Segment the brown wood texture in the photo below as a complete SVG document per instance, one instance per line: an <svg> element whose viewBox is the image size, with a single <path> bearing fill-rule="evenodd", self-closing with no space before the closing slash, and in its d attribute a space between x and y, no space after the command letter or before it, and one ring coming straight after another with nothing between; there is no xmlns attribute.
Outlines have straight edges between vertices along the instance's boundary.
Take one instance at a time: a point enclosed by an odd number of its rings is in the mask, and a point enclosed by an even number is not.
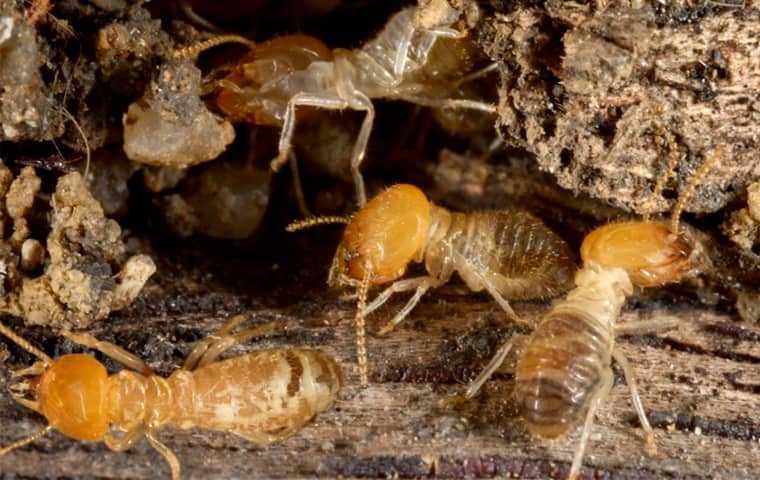
<svg viewBox="0 0 760 480"><path fill-rule="evenodd" d="M359 389L355 366L352 304L342 302L322 285L331 250L309 246L318 237L330 244L336 236L314 234L283 244L283 251L298 251L303 262L294 266L283 253L268 260L244 259L258 244L237 253L208 247L163 251L158 275L133 307L93 327L92 334L133 350L164 374L178 366L195 341L217 328L231 313L249 313L252 322L284 319L289 327L272 338L251 342L234 349L231 355L267 346L301 345L322 348L337 358L347 374L341 401L298 434L279 444L261 448L231 434L197 430L162 430L159 437L176 452L184 468L183 478L421 478L565 478L579 433L551 443L530 439L516 414L510 397L513 383L508 364L485 388L481 396L456 408L440 403L477 373L500 342L516 332L487 296L469 294L458 282L431 292L401 328L384 338L370 337L371 386ZM659 452L653 459L644 454L641 431L619 370L612 394L599 413L585 461L584 478L662 479L752 479L760 477L760 327L737 323L733 317L683 301L635 299L628 304L621 322L673 314L684 320L683 328L663 335L623 337L619 343L636 368L644 405L656 429ZM165 478L170 473L164 461L143 439L126 453L112 453L101 443L78 442L57 433L0 459L2 478L84 477L131 478ZM44 419L12 403L3 387L0 399L0 444L7 444L42 427ZM55 356L75 350L70 343L41 328L22 328L16 319L4 319ZM369 326L374 332L404 301L397 298L370 319ZM536 319L549 305L541 303L516 304L518 315ZM12 346L5 366L17 366L32 360Z"/></svg>
<svg viewBox="0 0 760 480"><path fill-rule="evenodd" d="M499 63L501 74L499 124L505 140L535 154L541 168L555 176L561 186L597 197L643 214L645 210L667 211L672 205L673 193L717 146L723 150L721 167L710 172L700 184L699 193L687 205L687 212L714 212L742 196L747 186L760 176L760 161L757 154L760 126L760 12L758 1L637 1L604 0L585 2L550 0L543 2L491 2L495 12L482 23L479 40L493 60ZM671 152L679 157L676 173L664 193L653 202L650 194L654 180L660 175Z"/></svg>

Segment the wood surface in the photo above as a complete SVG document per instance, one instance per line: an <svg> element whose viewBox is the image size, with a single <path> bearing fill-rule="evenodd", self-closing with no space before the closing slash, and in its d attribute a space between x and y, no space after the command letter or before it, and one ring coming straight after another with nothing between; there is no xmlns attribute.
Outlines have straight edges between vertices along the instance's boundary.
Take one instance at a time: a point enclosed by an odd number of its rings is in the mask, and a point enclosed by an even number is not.
<svg viewBox="0 0 760 480"><path fill-rule="evenodd" d="M92 328L91 333L135 351L164 375L178 366L195 341L217 328L233 313L249 313L252 322L285 320L288 328L271 338L247 343L230 351L230 356L266 346L300 345L323 349L337 358L347 375L341 401L298 434L281 443L263 449L231 434L197 430L162 429L159 437L176 452L184 468L183 478L498 478L565 478L579 433L551 443L531 439L517 418L511 398L513 379L508 365L489 382L480 396L455 408L441 404L477 373L501 341L518 332L488 297L469 293L458 281L429 293L405 324L385 338L370 337L371 386L360 389L354 363L353 305L342 301L322 284L331 252L329 248L309 246L319 237L327 244L338 237L313 233L281 244L285 251L299 251L302 262L294 266L285 255L249 259L260 244L225 251L204 245L162 251L158 275L133 307ZM585 461L584 478L673 479L757 479L760 475L760 328L736 322L732 315L719 313L688 300L632 300L625 309L621 322L673 314L685 320L681 329L656 336L621 337L620 346L636 368L644 405L656 430L659 452L653 459L644 454L641 432L620 371L616 369L616 385L599 413ZM57 433L0 459L1 478L95 477L118 478L165 478L170 473L164 461L143 439L126 453L112 453L101 443L77 442ZM3 387L0 394L0 444L5 445L40 428L45 420L13 403ZM59 355L76 349L67 341L41 328L22 328L17 319L4 319L49 353ZM547 303L516 303L517 314L535 319L549 307ZM372 332L403 303L398 298L369 318ZM30 357L11 346L7 367L29 363Z"/></svg>

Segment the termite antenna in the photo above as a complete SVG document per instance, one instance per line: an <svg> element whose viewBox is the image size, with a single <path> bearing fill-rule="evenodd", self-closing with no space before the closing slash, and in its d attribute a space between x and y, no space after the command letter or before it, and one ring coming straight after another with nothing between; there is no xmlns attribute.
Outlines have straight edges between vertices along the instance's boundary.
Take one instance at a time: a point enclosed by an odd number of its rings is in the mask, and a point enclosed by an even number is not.
<svg viewBox="0 0 760 480"><path fill-rule="evenodd" d="M32 354L41 360L46 366L50 366L54 363L51 357L32 345L32 344L17 334L2 323L0 323L0 333L4 335L9 339L18 345L18 346Z"/></svg>
<svg viewBox="0 0 760 480"><path fill-rule="evenodd" d="M717 147L709 157L702 164L692 177L684 190L679 197L672 213L671 224L671 231L677 235L678 232L680 217L686 203L693 193L699 183L708 172L714 167L717 162L721 160L723 151L723 147Z"/></svg>
<svg viewBox="0 0 760 480"><path fill-rule="evenodd" d="M252 49L256 43L242 36L234 34L226 34L224 35L220 35L174 51L173 56L176 59L194 58L204 51L217 46L227 43L237 43L245 45Z"/></svg>
<svg viewBox="0 0 760 480"><path fill-rule="evenodd" d="M321 216L319 217L313 217L293 222L286 227L286 231L293 233L292 232L316 226L328 224L347 224L351 221L351 216Z"/></svg>
<svg viewBox="0 0 760 480"><path fill-rule="evenodd" d="M672 133L666 130L667 139L669 147L668 163L664 172L660 176L657 181L647 204L645 213L643 217L643 222L648 222L650 218L652 207L657 198L661 193L675 168L679 160L680 156L675 139Z"/></svg>
<svg viewBox="0 0 760 480"><path fill-rule="evenodd" d="M357 290L357 307L355 319L356 341L356 346L361 386L365 388L368 384L368 374L366 342L365 323L365 310L368 291L372 270L369 265L365 265L365 274Z"/></svg>
<svg viewBox="0 0 760 480"><path fill-rule="evenodd" d="M88 140L81 126L69 111L64 107L61 110L64 115L71 121L77 130L81 137L84 143L86 155L86 162L85 166L84 175L85 182L87 182L87 179L89 171L91 158L91 152Z"/></svg>
<svg viewBox="0 0 760 480"><path fill-rule="evenodd" d="M52 426L49 425L25 438L15 442L5 447L0 449L0 457L12 451L25 446L36 441L46 435L52 430Z"/></svg>

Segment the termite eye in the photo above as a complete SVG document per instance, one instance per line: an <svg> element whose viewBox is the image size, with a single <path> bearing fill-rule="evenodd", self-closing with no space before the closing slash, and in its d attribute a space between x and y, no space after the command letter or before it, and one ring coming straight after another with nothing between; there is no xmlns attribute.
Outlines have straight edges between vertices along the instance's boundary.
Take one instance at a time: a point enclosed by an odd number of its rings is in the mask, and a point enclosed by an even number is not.
<svg viewBox="0 0 760 480"><path fill-rule="evenodd" d="M691 267L691 253L693 248L683 236L673 234L665 222L626 222L606 225L595 230L585 238L581 248L581 255L584 262L594 262L603 266L624 268L635 285L642 287L650 287L678 281Z"/></svg>
<svg viewBox="0 0 760 480"><path fill-rule="evenodd" d="M89 355L75 354L60 357L42 376L38 389L38 397L43 415L46 417L51 426L70 437L81 440L101 440L108 429L106 406L107 371L104 366Z"/></svg>
<svg viewBox="0 0 760 480"><path fill-rule="evenodd" d="M403 274L407 265L425 245L430 222L430 203L422 191L413 185L399 184L391 187L375 197L353 217L346 229L340 247L351 256L341 267L342 271L358 281L365 276L367 265L371 270L373 284L380 284L394 280Z"/></svg>

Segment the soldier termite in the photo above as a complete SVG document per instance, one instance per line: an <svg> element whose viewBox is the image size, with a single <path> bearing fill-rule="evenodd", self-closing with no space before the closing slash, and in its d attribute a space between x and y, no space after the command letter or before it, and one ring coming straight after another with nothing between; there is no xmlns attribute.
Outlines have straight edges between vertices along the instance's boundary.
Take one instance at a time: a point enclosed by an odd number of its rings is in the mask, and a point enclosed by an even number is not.
<svg viewBox="0 0 760 480"><path fill-rule="evenodd" d="M523 300L553 297L569 289L576 266L569 246L537 218L527 212L504 210L469 213L452 212L429 201L419 188L407 184L397 184L377 195L352 217L318 217L296 222L288 226L288 231L329 223L348 223L335 255L327 278L330 286L357 286L358 303L356 315L357 349L361 380L364 385L368 383L364 326L365 316L385 303L393 293L413 290L414 294L408 302L379 333L388 333L407 316L427 290L447 283L455 271L472 291L487 291L513 320L519 320L506 300ZM413 262L424 262L428 275L400 280L409 264ZM368 287L392 283L369 304L365 306Z"/></svg>
<svg viewBox="0 0 760 480"><path fill-rule="evenodd" d="M350 165L359 205L366 204L365 186L359 168L365 154L375 115L372 99L381 98L401 100L429 107L470 109L494 113L495 105L465 98L450 98L458 93L462 78L469 80L493 71L493 64L471 75L471 43L453 27L463 13L450 7L432 20L419 15L420 8L408 7L394 14L377 37L355 50L339 49L331 50L317 38L301 35L292 35L276 38L255 46L224 79L218 80L219 92L215 102L230 119L282 128L278 148L279 154L272 162L272 170L278 170L289 158L294 161L291 151L297 116L296 107L336 110L349 109L366 112L351 155ZM223 36L177 52L178 58L195 55L204 49L228 41L252 43L235 36ZM299 119L309 111L298 111Z"/></svg>
<svg viewBox="0 0 760 480"><path fill-rule="evenodd" d="M528 338L516 362L514 399L530 433L541 438L557 438L583 422L581 437L572 462L569 478L574 480L578 476L596 412L611 390L613 383L611 364L613 359L620 365L630 389L633 404L646 435L647 449L652 455L656 450L654 433L647 419L637 388L633 370L623 353L615 345L615 336L634 333L649 333L676 327L679 322L674 318L616 324L626 298L632 294L634 286L644 288L676 282L701 271L709 265L700 242L691 227L679 225L680 214L699 181L720 158L722 152L718 149L704 161L681 194L673 210L671 223L645 220L614 223L600 227L586 236L581 248L583 267L576 275L574 289L545 315ZM509 339L499 350L481 374L471 383L464 396L472 398L491 374L499 368L514 344L514 339ZM671 161L665 174L667 178L676 163ZM655 196L659 194L664 181L655 186Z"/></svg>
<svg viewBox="0 0 760 480"><path fill-rule="evenodd" d="M238 434L260 446L281 440L298 431L316 415L328 409L338 396L342 382L341 370L333 359L320 351L297 348L284 348L263 350L219 361L218 357L228 349L245 340L270 333L279 323L273 322L239 331L232 332L246 317L236 316L229 320L216 334L201 341L187 357L182 367L167 378L158 376L137 356L113 344L98 340L87 334L64 333L65 337L76 343L99 351L130 369L109 375L103 365L88 354L70 354L53 359L1 323L0 333L39 359L30 367L13 372L12 397L16 402L41 414L47 419L48 425L40 431L0 450L1 456L35 441L54 429L76 440L103 441L112 451L126 451L142 434L169 463L173 480L180 478L180 463L174 453L156 438L157 430L170 424L183 429L197 427Z"/></svg>

